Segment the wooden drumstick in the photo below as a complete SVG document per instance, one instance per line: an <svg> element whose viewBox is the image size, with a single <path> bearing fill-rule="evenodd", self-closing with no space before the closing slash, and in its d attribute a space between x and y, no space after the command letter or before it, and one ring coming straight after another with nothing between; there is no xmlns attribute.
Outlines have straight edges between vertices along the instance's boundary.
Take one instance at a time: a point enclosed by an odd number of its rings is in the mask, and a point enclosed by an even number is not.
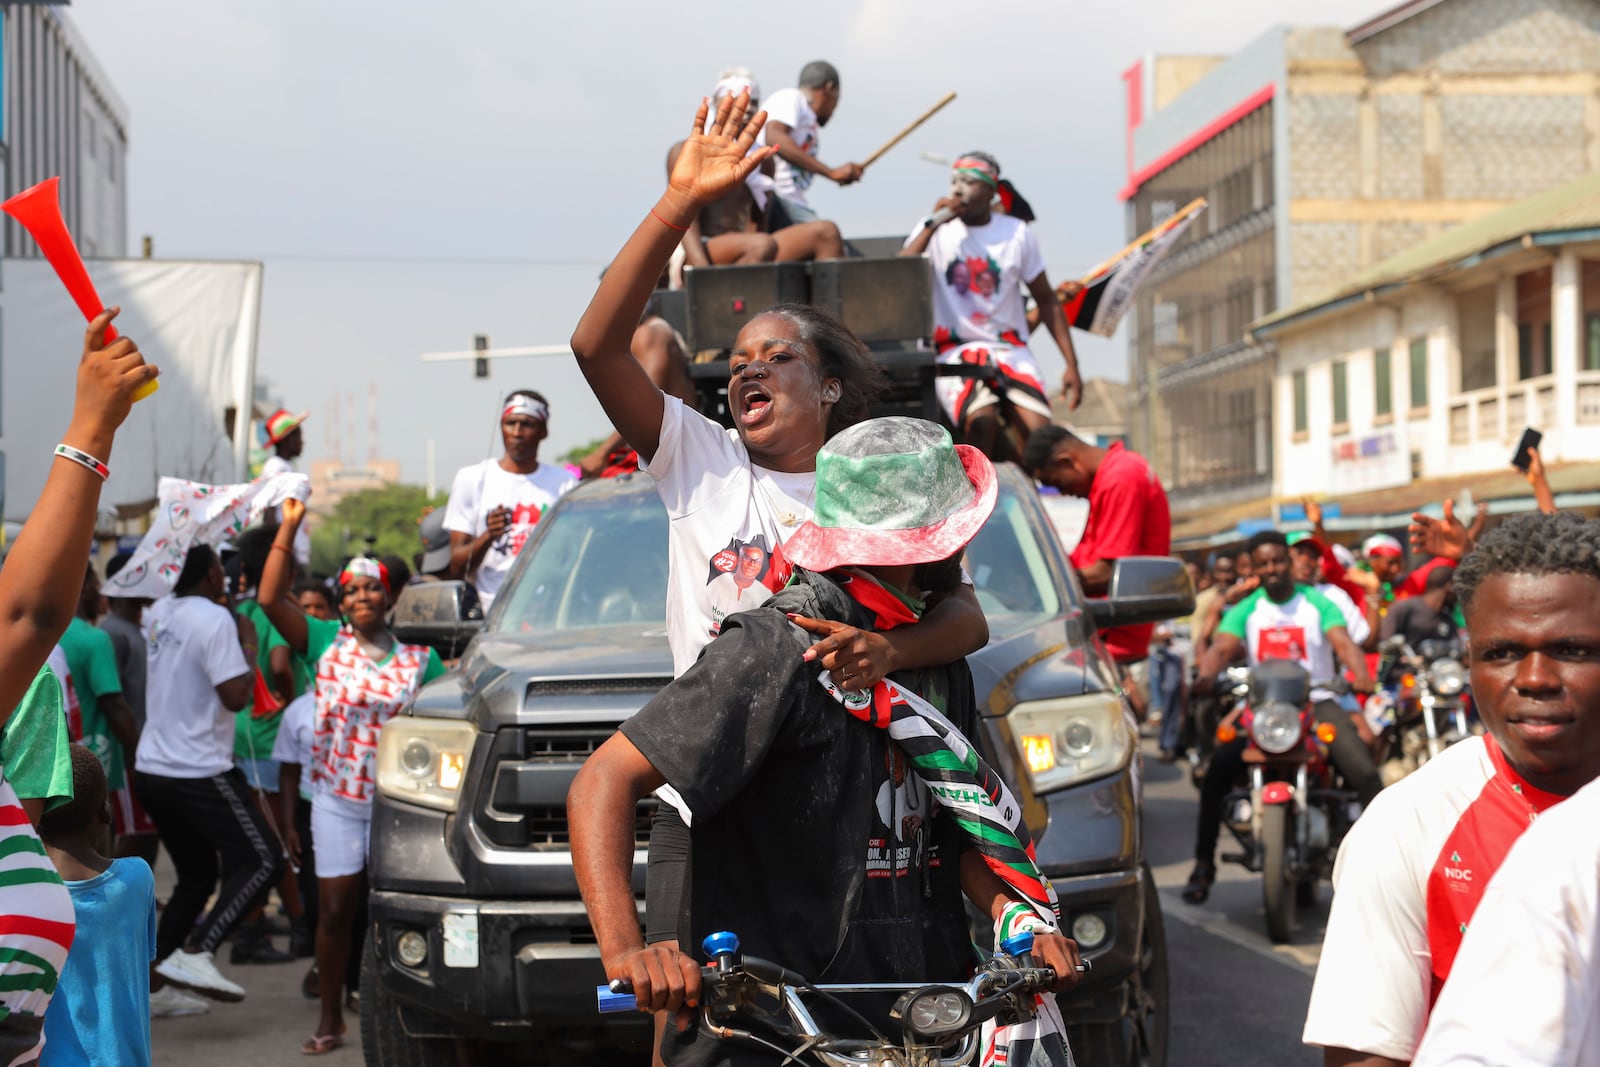
<svg viewBox="0 0 1600 1067"><path fill-rule="evenodd" d="M864 169L869 166L944 107L954 100L957 94L952 91L946 95L914 121L905 127L863 161L861 165Z"/></svg>

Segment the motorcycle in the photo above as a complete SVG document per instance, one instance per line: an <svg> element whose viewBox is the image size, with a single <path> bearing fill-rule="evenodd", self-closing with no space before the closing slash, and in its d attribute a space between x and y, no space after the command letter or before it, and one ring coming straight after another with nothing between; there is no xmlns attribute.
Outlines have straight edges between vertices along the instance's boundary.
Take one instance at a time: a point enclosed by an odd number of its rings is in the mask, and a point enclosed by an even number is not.
<svg viewBox="0 0 1600 1067"><path fill-rule="evenodd" d="M1414 651L1403 635L1397 634L1383 641L1379 649L1388 668L1382 676L1394 678L1394 683L1368 701L1366 716L1379 735L1376 759L1385 786L1392 785L1473 732L1468 712L1468 674L1460 658L1460 646L1454 638L1428 638Z"/></svg>
<svg viewBox="0 0 1600 1067"><path fill-rule="evenodd" d="M1245 772L1240 786L1224 797L1224 824L1244 851L1220 856L1262 875L1263 899L1268 935L1275 944L1290 940L1297 906L1314 904L1319 880L1330 877L1338 845L1361 812L1356 792L1345 788L1328 754L1339 727L1315 720L1309 673L1296 662L1273 659L1249 669L1232 667L1221 676L1221 691L1231 693L1236 704L1216 729L1219 743L1228 743L1243 735L1249 742L1243 753ZM1319 684L1338 693L1349 688L1342 678Z"/></svg>
<svg viewBox="0 0 1600 1067"><path fill-rule="evenodd" d="M775 963L740 954L737 935L725 931L706 936L701 948L714 961L702 968L702 1026L717 1038L755 1044L790 1058L784 1062L832 1067L962 1067L979 1060L981 1026L991 1018L1004 1026L1034 1018L1036 998L1057 982L1054 969L1038 965L1032 954L1034 935L1025 931L1003 941L993 956L964 984L863 983L819 985ZM899 1042L886 1035L841 999L852 994L899 994L889 1016L901 1025L902 1036ZM603 1013L635 1010L637 1003L628 982L619 979L596 989L598 1008ZM862 1032L855 1037L829 1032L828 1023L818 1021L819 1004L832 1009L832 1018L848 1019ZM1086 960L1077 970L1087 971L1091 964Z"/></svg>

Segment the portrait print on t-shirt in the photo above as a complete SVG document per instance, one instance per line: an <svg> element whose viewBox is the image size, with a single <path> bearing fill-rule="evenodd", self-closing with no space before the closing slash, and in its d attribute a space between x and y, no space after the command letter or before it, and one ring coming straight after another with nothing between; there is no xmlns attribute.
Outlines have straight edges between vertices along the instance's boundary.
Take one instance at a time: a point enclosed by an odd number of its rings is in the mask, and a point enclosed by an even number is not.
<svg viewBox="0 0 1600 1067"><path fill-rule="evenodd" d="M941 866L940 850L933 837L933 823L939 814L939 808L921 777L912 771L907 758L899 747L891 743L886 746L883 772L874 792L877 826L867 848L866 877L870 879L900 878L925 868L935 869Z"/></svg>
<svg viewBox="0 0 1600 1067"><path fill-rule="evenodd" d="M706 583L713 600L713 624L709 635L714 637L720 630L722 621L729 615L757 606L786 584L791 570L783 556L781 545L769 549L766 534L758 532L745 539L736 535L731 537L727 545L710 557Z"/></svg>

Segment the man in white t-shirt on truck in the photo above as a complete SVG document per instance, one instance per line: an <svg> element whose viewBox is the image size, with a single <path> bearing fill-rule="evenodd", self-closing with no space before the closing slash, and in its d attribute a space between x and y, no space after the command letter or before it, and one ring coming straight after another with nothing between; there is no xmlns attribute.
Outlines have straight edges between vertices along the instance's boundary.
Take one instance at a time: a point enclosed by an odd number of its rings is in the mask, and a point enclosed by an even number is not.
<svg viewBox="0 0 1600 1067"><path fill-rule="evenodd" d="M1433 1006L1468 964L1468 955L1457 956L1485 889L1515 843L1536 819L1600 776L1600 613L1600 524L1571 514L1513 516L1486 535L1456 569L1453 588L1466 617L1473 696L1487 734L1459 742L1380 795L1341 843L1334 874L1335 892L1303 1034L1305 1043L1323 1046L1326 1067L1397 1067L1412 1062ZM1471 973L1471 981L1505 981L1507 1012L1521 999L1510 987L1516 976Z"/></svg>
<svg viewBox="0 0 1600 1067"><path fill-rule="evenodd" d="M1050 405L1042 376L1029 348L1025 291L1032 296L1065 362L1061 388L1070 408L1077 408L1082 388L1067 320L1047 278L1041 252L1028 223L1016 215L996 212L992 205L1001 190L1000 166L990 154L969 151L954 161L949 192L906 240L901 255L927 255L931 264L935 328L934 342L939 364L992 368L994 379L940 376L935 384L944 412L961 437L997 461L1016 458L1031 433L1051 422Z"/></svg>
<svg viewBox="0 0 1600 1067"><path fill-rule="evenodd" d="M767 123L763 130L764 144L778 147L773 192L791 223L817 222L819 215L808 203L807 191L818 174L842 185L848 185L860 179L864 171L863 165L852 162L829 168L818 159L820 128L828 123L835 111L840 98L840 80L837 68L825 61L817 60L807 64L800 73L798 87L780 90L766 100Z"/></svg>
<svg viewBox="0 0 1600 1067"><path fill-rule="evenodd" d="M1336 661L1350 671L1355 692L1368 696L1374 690L1364 656L1351 638L1344 617L1334 603L1310 586L1295 582L1286 535L1273 529L1257 533L1247 542L1258 587L1226 612L1197 668L1196 690L1211 691L1219 674L1243 651L1251 667L1268 660L1292 660L1307 669L1312 685L1310 694L1317 722L1333 724L1336 731L1328 756L1363 804L1370 803L1382 787L1381 775L1359 731L1358 718L1338 704L1327 684L1337 676ZM1246 739L1217 745L1201 789L1195 848L1196 862L1182 896L1186 903L1203 904L1215 879L1215 854L1223 803L1245 768Z"/></svg>
<svg viewBox="0 0 1600 1067"><path fill-rule="evenodd" d="M447 505L444 526L450 533L452 555L447 577L472 579L485 612L489 610L505 576L545 511L577 484L577 479L563 467L539 463L538 447L548 434L549 408L544 396L529 389L512 392L502 404L500 419L504 456L461 469L456 475Z"/></svg>

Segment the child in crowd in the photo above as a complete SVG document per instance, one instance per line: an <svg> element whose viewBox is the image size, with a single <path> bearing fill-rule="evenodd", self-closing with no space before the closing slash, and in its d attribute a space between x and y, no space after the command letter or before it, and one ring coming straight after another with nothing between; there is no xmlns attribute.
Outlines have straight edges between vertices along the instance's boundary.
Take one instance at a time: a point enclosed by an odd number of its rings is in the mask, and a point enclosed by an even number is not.
<svg viewBox="0 0 1600 1067"><path fill-rule="evenodd" d="M140 858L108 858L112 821L105 771L96 756L82 745L70 746L73 799L44 813L38 827L47 852L71 895L78 931L45 1017L46 1058L53 1067L114 1063L128 1067L147 1067L150 1063L150 968L155 956L156 920L154 881L150 867Z"/></svg>

